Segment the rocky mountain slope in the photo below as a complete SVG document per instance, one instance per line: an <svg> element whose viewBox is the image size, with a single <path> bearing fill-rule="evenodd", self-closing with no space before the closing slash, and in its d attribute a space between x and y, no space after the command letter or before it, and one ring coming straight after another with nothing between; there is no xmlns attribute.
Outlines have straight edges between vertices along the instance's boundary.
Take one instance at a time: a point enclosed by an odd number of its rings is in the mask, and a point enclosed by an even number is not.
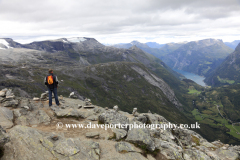
<svg viewBox="0 0 240 160"><path fill-rule="evenodd" d="M213 86L219 86L223 85L236 84L240 83L240 70L239 72L240 66L240 44L238 44L238 45L233 53L230 54L219 67L210 74L205 80L206 83Z"/></svg>
<svg viewBox="0 0 240 160"><path fill-rule="evenodd" d="M119 127L105 128L104 124L112 125L119 124L124 125L129 124L142 125L147 124L150 126L156 124L169 125L170 123L161 115L149 113L138 113L136 107L133 111L133 114L121 111L115 105L112 109L104 108L92 104L90 98L83 101L60 96L61 107L53 106L50 109L48 106L47 93L43 93L40 98L29 99L17 97L12 94L11 90L5 89L0 91L1 98L0 111L1 117L0 126L0 155L2 160L34 159L38 160L53 159L84 159L89 160L98 159L102 160L113 159L124 159L129 160L136 159L140 160L169 159L183 159L187 160L198 159L235 160L240 158L240 146L236 146L225 144L219 141L209 142L200 135L193 131L185 128L166 129L159 127L155 129L147 128Z"/></svg>
<svg viewBox="0 0 240 160"><path fill-rule="evenodd" d="M192 105L192 97L189 98L189 83L186 81L182 81L174 76L174 72L159 59L143 51L135 46L129 49L121 49L103 46L94 39L90 38L72 38L70 39L63 39L35 42L31 44L27 44L18 48L9 48L0 50L0 56L1 60L0 67L0 89L11 87L17 96L26 97L32 97L40 95L46 88L43 83L43 77L45 77L49 68L53 68L60 81L58 93L67 96L70 92L74 91L78 98L83 100L84 97L89 97L94 104L106 107L110 107L117 104L121 110L131 112L133 108L138 107L139 112L146 112L150 109L152 113L160 114L172 122L181 123L191 123L194 117L191 112L194 108ZM228 143L233 138L230 136L226 138L225 131L221 128L213 128L207 125L202 125L201 129L197 131L205 138L209 140L221 139L222 142Z"/></svg>
<svg viewBox="0 0 240 160"><path fill-rule="evenodd" d="M181 82L171 73L171 69L158 59L136 47L128 49L119 49L111 47L106 47L101 44L92 38L74 38L66 39L65 38L56 40L36 42L23 45L19 48L11 48L4 50L0 50L1 65L0 66L2 79L0 80L2 88L7 87L16 87L19 95L31 97L41 93L45 87L41 80L46 76L48 68L53 68L58 76L62 80L58 91L65 96L67 92L75 90L78 94L90 97L95 103L104 106L114 105L117 101L123 110L130 111L135 105L139 106L139 110L145 112L150 109L157 113L160 113L173 120L180 118L184 122L190 121L180 112L171 112L176 109L183 110L181 102L178 100L181 95L179 90ZM172 113L176 116L171 118Z"/></svg>
<svg viewBox="0 0 240 160"><path fill-rule="evenodd" d="M189 72L195 73L195 74L207 76L208 74L220 65L223 61L233 50L227 46L221 41L223 40L209 39L204 39L206 40L193 41L186 44L180 47L171 53L166 55L162 59L167 65L174 69L183 70Z"/></svg>

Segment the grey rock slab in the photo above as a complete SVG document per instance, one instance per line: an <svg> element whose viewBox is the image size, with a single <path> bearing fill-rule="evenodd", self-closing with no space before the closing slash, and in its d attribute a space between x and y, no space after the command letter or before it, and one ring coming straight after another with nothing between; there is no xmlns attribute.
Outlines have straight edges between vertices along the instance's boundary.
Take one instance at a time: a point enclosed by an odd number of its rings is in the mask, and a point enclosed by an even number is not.
<svg viewBox="0 0 240 160"><path fill-rule="evenodd" d="M127 135L127 131L122 129L114 128L112 130L114 134L115 132L116 138L116 140L119 140L123 138Z"/></svg>
<svg viewBox="0 0 240 160"><path fill-rule="evenodd" d="M226 149L220 148L219 150L218 148L215 152L216 155L218 155L219 159L223 160L227 159L228 160L235 160L239 158L240 158L238 152L233 150Z"/></svg>
<svg viewBox="0 0 240 160"><path fill-rule="evenodd" d="M16 124L26 126L31 125L35 125L42 124L46 125L50 124L51 119L48 115L44 110L40 110L32 111L33 112L28 111L26 114L22 114L20 109L19 113L20 111L20 116L16 118ZM17 114L17 111L14 112Z"/></svg>
<svg viewBox="0 0 240 160"><path fill-rule="evenodd" d="M151 151L154 151L155 149L155 145L153 140L148 129L142 128L134 128L130 130L129 129L127 136L126 141L138 144L139 145L146 145L147 149Z"/></svg>
<svg viewBox="0 0 240 160"><path fill-rule="evenodd" d="M69 138L67 139L65 139L56 145L56 147L54 147L54 151L56 151L56 152L65 156L72 156L78 153L80 150L74 142L73 139Z"/></svg>
<svg viewBox="0 0 240 160"><path fill-rule="evenodd" d="M37 130L29 127L21 126L17 125L8 131L11 141L4 146L4 156L3 154L2 160L13 160L34 159L39 160L54 159L54 156L48 151L46 149L40 142L40 140L42 136Z"/></svg>
<svg viewBox="0 0 240 160"><path fill-rule="evenodd" d="M7 101L3 103L3 107L17 107L18 103L18 100L10 100L12 101Z"/></svg>
<svg viewBox="0 0 240 160"><path fill-rule="evenodd" d="M101 153L101 149L100 148L99 143L87 140L82 141L78 138L66 138L62 136L57 135L59 139L55 140L51 139L51 134L47 136L43 133L33 128L22 126L17 125L10 129L8 133L10 137L8 137L12 140L7 143L5 141L1 143L2 137L1 130L0 133L0 144L6 143L4 146L4 154L1 160L24 160L22 159L31 160L33 159L38 160L44 160L49 159L53 160L56 159L67 160L71 159L76 160L82 159L87 160L98 160Z"/></svg>
<svg viewBox="0 0 240 160"><path fill-rule="evenodd" d="M183 158L186 160L194 160L192 159L197 160L203 160L201 159L207 160L211 160L211 158L204 153L198 150L185 149L183 153Z"/></svg>
<svg viewBox="0 0 240 160"><path fill-rule="evenodd" d="M3 107L0 107L0 124L4 129L8 129L12 127L13 125L13 112L7 108Z"/></svg>
<svg viewBox="0 0 240 160"><path fill-rule="evenodd" d="M12 93L12 89L8 89L6 92L6 98L8 96L12 96L13 94Z"/></svg>
<svg viewBox="0 0 240 160"><path fill-rule="evenodd" d="M98 120L98 116L94 115L92 115L88 117L87 120L96 121Z"/></svg>
<svg viewBox="0 0 240 160"><path fill-rule="evenodd" d="M100 122L106 124L129 124L129 119L125 116L119 113L112 110L108 110L106 111L100 115L99 114L99 118L98 116ZM126 128L123 129L127 130Z"/></svg>
<svg viewBox="0 0 240 160"><path fill-rule="evenodd" d="M136 151L132 145L133 144L131 144L127 142L117 142L115 145L116 151L119 152L136 152Z"/></svg>
<svg viewBox="0 0 240 160"><path fill-rule="evenodd" d="M98 133L100 132L88 132L84 135L88 138L98 138L100 134Z"/></svg>
<svg viewBox="0 0 240 160"><path fill-rule="evenodd" d="M0 91L0 97L4 97L5 96L5 92L4 91Z"/></svg>
<svg viewBox="0 0 240 160"><path fill-rule="evenodd" d="M47 124L50 124L51 119L45 111L41 110L39 110L38 113L37 117L39 121L39 125L41 123Z"/></svg>
<svg viewBox="0 0 240 160"><path fill-rule="evenodd" d="M55 114L59 117L71 117L82 118L86 118L93 115L94 112L92 111L77 109L71 108L67 108L65 109L56 109L54 110Z"/></svg>
<svg viewBox="0 0 240 160"><path fill-rule="evenodd" d="M182 154L183 149L179 146L174 143L172 143L165 141L159 140L161 139L154 138L154 142L155 142L156 149L159 149L161 154L165 156L168 159L183 159Z"/></svg>
<svg viewBox="0 0 240 160"><path fill-rule="evenodd" d="M92 109L96 107L94 105L90 105L88 106L83 106L84 109Z"/></svg>

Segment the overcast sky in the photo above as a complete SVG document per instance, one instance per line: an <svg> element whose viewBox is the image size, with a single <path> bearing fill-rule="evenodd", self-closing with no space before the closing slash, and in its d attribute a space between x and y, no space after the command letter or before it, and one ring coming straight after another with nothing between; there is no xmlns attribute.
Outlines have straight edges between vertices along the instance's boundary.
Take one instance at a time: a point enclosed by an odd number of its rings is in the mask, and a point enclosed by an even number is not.
<svg viewBox="0 0 240 160"><path fill-rule="evenodd" d="M0 38L8 37L22 43L40 40L53 39L65 37L90 37L95 38L102 43L127 43L133 40L137 40L141 42L155 42L162 43L186 41L197 40L208 38L212 38L221 39L226 42L227 41L240 40L240 0L0 0Z"/></svg>

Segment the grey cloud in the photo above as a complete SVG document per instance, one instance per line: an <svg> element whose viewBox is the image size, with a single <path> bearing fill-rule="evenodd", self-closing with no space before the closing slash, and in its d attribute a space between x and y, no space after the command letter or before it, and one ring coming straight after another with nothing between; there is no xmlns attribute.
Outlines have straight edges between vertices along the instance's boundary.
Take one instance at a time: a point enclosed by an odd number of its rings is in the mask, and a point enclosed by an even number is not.
<svg viewBox="0 0 240 160"><path fill-rule="evenodd" d="M10 26L14 29L9 30L0 26L1 34L4 35L12 35L16 34L19 36L29 35L30 36L47 36L51 35L53 36L60 34L63 36L85 33L87 35L103 35L108 34L117 36L123 32L131 36L132 33L141 35L150 36L153 34L158 35L167 35L171 36L176 35L195 35L208 32L207 31L206 27L213 29L219 29L223 30L224 24L219 23L219 19L230 22L230 18L237 18L240 13L240 0L170 0L116 0L43 0L39 1L25 0L0 0L0 22L9 21L18 24L15 26ZM16 26L21 24L27 27L26 30L22 31ZM240 25L239 21L235 21L230 24L236 26Z"/></svg>

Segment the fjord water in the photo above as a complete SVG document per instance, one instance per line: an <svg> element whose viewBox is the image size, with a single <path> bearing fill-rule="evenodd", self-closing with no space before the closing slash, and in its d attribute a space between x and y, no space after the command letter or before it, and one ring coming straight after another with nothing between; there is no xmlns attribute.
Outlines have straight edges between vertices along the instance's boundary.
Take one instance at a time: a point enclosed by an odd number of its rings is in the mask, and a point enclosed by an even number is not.
<svg viewBox="0 0 240 160"><path fill-rule="evenodd" d="M206 85L203 80L206 78L202 76L201 76L188 72L180 70L174 69L173 70L183 75L188 79L190 79L197 83L198 84L202 86L206 86Z"/></svg>

